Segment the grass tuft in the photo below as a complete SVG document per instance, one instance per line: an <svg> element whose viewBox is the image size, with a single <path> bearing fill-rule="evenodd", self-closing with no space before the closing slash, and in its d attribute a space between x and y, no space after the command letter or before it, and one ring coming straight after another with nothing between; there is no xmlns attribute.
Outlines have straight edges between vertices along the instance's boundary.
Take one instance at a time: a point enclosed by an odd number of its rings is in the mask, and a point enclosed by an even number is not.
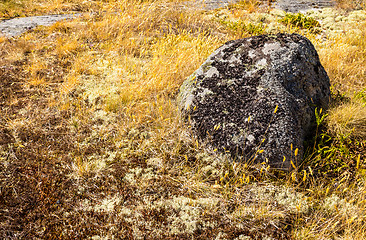
<svg viewBox="0 0 366 240"><path fill-rule="evenodd" d="M301 13L294 14L290 13L287 13L283 18L278 21L285 24L290 24L296 27L304 29L313 30L318 27L320 27L320 23L318 21L311 17L308 17Z"/></svg>
<svg viewBox="0 0 366 240"><path fill-rule="evenodd" d="M362 139L366 139L366 98L364 98L364 92L360 92L358 95L363 97L357 99L357 98L350 102L342 104L336 108L330 110L328 117L328 121L329 129L334 135L338 135L346 137L352 137Z"/></svg>

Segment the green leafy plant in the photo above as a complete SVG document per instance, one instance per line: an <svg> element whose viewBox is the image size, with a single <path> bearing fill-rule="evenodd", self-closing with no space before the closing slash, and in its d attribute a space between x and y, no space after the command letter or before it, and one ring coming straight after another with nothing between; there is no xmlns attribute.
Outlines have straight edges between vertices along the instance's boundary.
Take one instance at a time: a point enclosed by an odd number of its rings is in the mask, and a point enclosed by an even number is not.
<svg viewBox="0 0 366 240"><path fill-rule="evenodd" d="M260 35L264 33L266 26L262 23L254 24L256 23L248 23L242 20L237 21L233 21L221 20L219 22L225 26L227 28L234 31L235 33L244 34L242 33L247 33L251 35Z"/></svg>
<svg viewBox="0 0 366 240"><path fill-rule="evenodd" d="M364 89L363 90L356 93L355 94L355 99L359 100L365 103L366 103L366 88Z"/></svg>
<svg viewBox="0 0 366 240"><path fill-rule="evenodd" d="M291 13L287 13L283 18L278 21L280 22L288 25L292 25L294 26L302 29L315 30L316 27L320 27L320 23L318 21L311 17L308 17L301 13L297 13L295 14Z"/></svg>

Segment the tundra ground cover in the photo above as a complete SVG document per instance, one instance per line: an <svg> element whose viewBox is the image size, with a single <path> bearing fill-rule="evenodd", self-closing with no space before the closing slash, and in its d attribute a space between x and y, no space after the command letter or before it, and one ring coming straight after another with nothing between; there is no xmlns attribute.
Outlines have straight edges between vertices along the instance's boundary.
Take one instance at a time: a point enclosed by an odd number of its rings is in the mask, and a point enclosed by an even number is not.
<svg viewBox="0 0 366 240"><path fill-rule="evenodd" d="M55 14L68 13L81 12L98 11L100 8L103 2L101 1L87 0L89 1L65 0L55 0L51 1L47 0L37 0L33 1L29 0L2 0L0 3L0 20L12 18L16 17L20 17L40 15L49 14Z"/></svg>
<svg viewBox="0 0 366 240"><path fill-rule="evenodd" d="M319 22L318 31L311 31L281 20L286 16L284 12L257 8L251 3L243 2L225 9L210 11L186 10L179 1L124 1L95 2L95 14L56 24L50 27L40 27L17 38L0 40L0 237L5 238L67 238L176 239L362 239L366 233L365 214L366 173L365 168L365 88L366 79L365 11L324 10L307 14ZM290 172L277 172L266 167L233 162L204 150L204 146L190 136L188 127L180 122L175 102L175 98L180 85L214 50L226 41L256 34L277 32L298 32L308 37L316 46L323 64L331 79L334 100L329 112L318 111L318 136L308 142L308 153L303 165Z"/></svg>

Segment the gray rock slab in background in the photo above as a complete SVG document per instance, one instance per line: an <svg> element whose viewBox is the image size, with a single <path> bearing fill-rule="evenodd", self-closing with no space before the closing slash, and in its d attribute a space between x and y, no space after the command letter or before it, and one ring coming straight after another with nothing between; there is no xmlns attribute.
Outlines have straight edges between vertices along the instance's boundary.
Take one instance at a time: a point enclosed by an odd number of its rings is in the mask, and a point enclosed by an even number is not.
<svg viewBox="0 0 366 240"><path fill-rule="evenodd" d="M295 13L297 12L304 11L312 9L316 9L330 7L334 7L335 5L335 1L331 0L279 0L271 4L273 8L283 10L287 12L291 12Z"/></svg>
<svg viewBox="0 0 366 240"><path fill-rule="evenodd" d="M7 20L4 20L0 22L0 32L7 37L14 37L19 35L23 33L40 25L47 26L49 26L57 22L62 20L75 18L76 17L81 15L79 14L67 14L63 15L51 15L37 16L29 17L15 18Z"/></svg>

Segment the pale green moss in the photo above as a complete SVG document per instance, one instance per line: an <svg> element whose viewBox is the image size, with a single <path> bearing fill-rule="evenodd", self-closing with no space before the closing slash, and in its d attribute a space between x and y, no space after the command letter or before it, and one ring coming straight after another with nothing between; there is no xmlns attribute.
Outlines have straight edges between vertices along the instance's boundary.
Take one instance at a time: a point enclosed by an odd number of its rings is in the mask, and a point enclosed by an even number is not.
<svg viewBox="0 0 366 240"><path fill-rule="evenodd" d="M345 199L341 198L335 194L332 194L331 196L324 199L324 203L323 207L329 212L339 212L346 215L350 215L355 214L358 212L362 212L363 211L356 206L346 201Z"/></svg>
<svg viewBox="0 0 366 240"><path fill-rule="evenodd" d="M268 184L261 186L262 185L253 184L248 191L247 196L249 201L255 203L244 206L239 206L233 213L233 217L242 219L261 218L284 218L288 213L292 214L307 213L312 205L307 199L305 195L297 192L293 189L283 186L276 186Z"/></svg>
<svg viewBox="0 0 366 240"><path fill-rule="evenodd" d="M150 166L158 168L161 168L163 165L163 159L159 158L151 158L147 160L146 161L147 165Z"/></svg>
<svg viewBox="0 0 366 240"><path fill-rule="evenodd" d="M220 233L216 236L215 240L227 240L228 238L227 234L222 232L218 232Z"/></svg>
<svg viewBox="0 0 366 240"><path fill-rule="evenodd" d="M225 169L225 159L220 158L216 156L208 154L209 153L201 153L196 156L200 165L202 166L199 171L199 176L203 178L209 178L207 177L214 178L218 178L224 175Z"/></svg>
<svg viewBox="0 0 366 240"><path fill-rule="evenodd" d="M170 234L177 234L188 233L192 234L201 224L203 228L208 227L215 227L209 222L203 222L200 220L204 210L214 210L217 206L220 200L216 198L200 198L195 200L181 196L172 198L171 200L164 200L160 201L155 204L157 206L164 207L175 210L179 214L176 216L170 216L168 219L171 223L169 227Z"/></svg>
<svg viewBox="0 0 366 240"><path fill-rule="evenodd" d="M108 196L103 199L100 199L96 202L98 203L93 203L89 200L87 199L83 200L80 204L76 209L79 210L86 211L105 212L112 212L114 211L116 206L121 203L122 198L120 195L116 194L117 195L109 196Z"/></svg>
<svg viewBox="0 0 366 240"><path fill-rule="evenodd" d="M139 167L135 168L131 168L125 175L123 179L128 183L132 185L135 185L141 187L147 186L149 185L149 181L154 179L158 178L158 175L156 171L152 167L148 168L142 168Z"/></svg>
<svg viewBox="0 0 366 240"><path fill-rule="evenodd" d="M240 235L240 236L233 240L251 240L252 238L248 236L244 235Z"/></svg>
<svg viewBox="0 0 366 240"><path fill-rule="evenodd" d="M322 31L325 31L328 36L334 36L340 33L351 30L357 25L361 22L366 20L366 11L353 11L345 15L344 13L334 8L325 8L327 9L312 10L307 12L306 15L314 18L320 22Z"/></svg>
<svg viewBox="0 0 366 240"><path fill-rule="evenodd" d="M91 239L94 240L107 240L112 239L110 240L115 239L114 236L104 236L94 235L96 236L92 236Z"/></svg>

